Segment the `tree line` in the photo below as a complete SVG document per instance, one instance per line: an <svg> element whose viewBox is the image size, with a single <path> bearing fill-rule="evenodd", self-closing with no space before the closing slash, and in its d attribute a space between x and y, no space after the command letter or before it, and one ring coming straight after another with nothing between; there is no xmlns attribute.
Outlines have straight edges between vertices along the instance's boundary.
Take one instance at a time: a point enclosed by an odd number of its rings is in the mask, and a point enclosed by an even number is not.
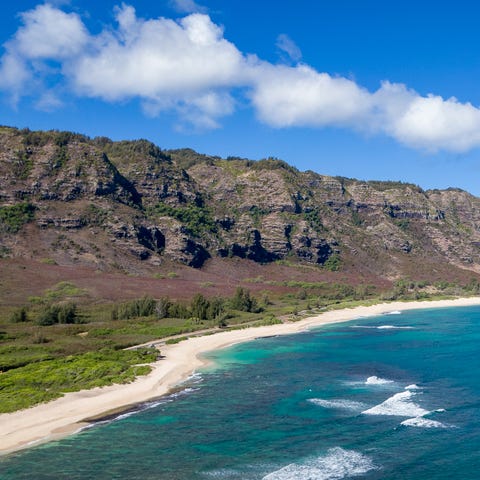
<svg viewBox="0 0 480 480"><path fill-rule="evenodd" d="M120 320L134 318L144 316L155 316L159 319L166 318L191 318L198 321L211 320L218 320L222 318L228 309L246 312L258 313L262 311L256 298L252 296L248 290L238 287L233 297L229 298L219 297L207 298L200 293L195 294L189 303L184 303L172 300L167 295L156 300L149 296L145 296L141 298L119 304L113 306L111 314L112 320Z"/></svg>

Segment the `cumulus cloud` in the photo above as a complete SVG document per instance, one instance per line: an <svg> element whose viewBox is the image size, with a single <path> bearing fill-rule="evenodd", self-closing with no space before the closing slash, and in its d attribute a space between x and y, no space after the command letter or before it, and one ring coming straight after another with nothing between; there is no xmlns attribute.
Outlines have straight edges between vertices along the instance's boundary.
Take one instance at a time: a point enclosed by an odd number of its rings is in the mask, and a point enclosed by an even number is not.
<svg viewBox="0 0 480 480"><path fill-rule="evenodd" d="M444 99L431 94L425 97L419 95L402 84L394 84L385 81L382 86L373 96L378 112L378 117L381 124L378 128L405 145L429 151L446 150L461 152L467 151L480 145L480 110L469 103L461 103L455 98Z"/></svg>
<svg viewBox="0 0 480 480"><path fill-rule="evenodd" d="M59 59L68 58L79 53L85 45L88 39L88 33L79 16L73 13L68 14L48 4L38 6L33 10L21 14L24 26L18 29L10 46L14 52L27 59L43 59L52 58Z"/></svg>
<svg viewBox="0 0 480 480"><path fill-rule="evenodd" d="M371 134L386 134L400 143L409 147L431 152L442 150L454 152L464 152L480 146L480 109L469 103L462 103L454 98L445 99L431 94L424 97L402 84L384 82L376 92L370 92L353 81L342 77L334 77L326 73L318 72L305 64L293 67L263 63L256 68L256 73L252 79L251 99L259 117L264 122L276 128L299 127L324 127L331 126L344 127Z"/></svg>
<svg viewBox="0 0 480 480"><path fill-rule="evenodd" d="M318 128L333 126L376 134L384 134L407 146L428 151L445 150L455 152L463 152L480 146L480 109L469 103L462 103L454 98L445 99L435 94L423 96L403 85L384 81L376 91L369 91L350 79L318 71L310 66L299 63L302 53L290 38L283 34L278 37L277 46L295 65L273 64L245 54L225 38L223 28L213 22L193 0L177 0L173 3L183 12L194 12L176 21L168 18L143 19L138 17L133 7L125 4L115 8L115 25L106 27L97 35L91 34L79 16L46 3L20 15L22 24L12 38L4 44L4 52L0 60L0 89L10 95L13 103L26 94L33 96L37 108L51 110L62 105L61 92L74 92L77 96L96 98L111 102L138 99L146 115L156 116L167 110L174 110L183 124L187 123L199 129L218 128L222 117L233 113L238 102L247 99L261 121L275 128L309 127Z"/></svg>
<svg viewBox="0 0 480 480"><path fill-rule="evenodd" d="M5 52L0 61L0 88L10 92L14 103L16 102L31 81L40 78L43 72L49 70L42 61L51 60L59 62L66 60L80 53L88 41L88 33L80 18L75 14L68 14L48 4L44 4L20 15L24 25L19 28L13 38L4 45Z"/></svg>
<svg viewBox="0 0 480 480"><path fill-rule="evenodd" d="M90 40L90 50L68 66L69 75L77 94L112 101L141 97L145 111L151 115L173 108L179 112L182 118L198 127L215 128L219 127L218 118L231 113L233 109L231 96L222 90L239 85L245 59L235 46L223 38L223 30L211 21L207 15L194 13L176 22L169 19L142 20L136 17L135 10L129 6L124 6L116 10L117 30L106 32Z"/></svg>
<svg viewBox="0 0 480 480"><path fill-rule="evenodd" d="M28 71L26 66L21 57L9 52L2 57L0 61L0 89L9 92L11 101L14 106L17 103L21 95L21 91L23 87L30 78L30 74Z"/></svg>
<svg viewBox="0 0 480 480"><path fill-rule="evenodd" d="M69 73L78 92L87 96L100 97L106 100L114 100L137 96L154 99L162 95L166 95L183 99L188 98L194 92L202 92L234 85L238 83L238 76L244 60L242 55L233 44L224 39L222 30L204 14L192 14L177 22L167 19L161 19L145 21L136 18L133 8L125 7L117 11L118 30L114 33L109 32L92 39L90 52L84 54L70 66Z"/></svg>
<svg viewBox="0 0 480 480"><path fill-rule="evenodd" d="M302 57L302 53L299 47L295 43L288 35L284 34L280 34L277 38L276 45L279 49L287 55L290 60L296 63L300 61Z"/></svg>
<svg viewBox="0 0 480 480"><path fill-rule="evenodd" d="M371 96L366 90L361 88L352 81L341 77L333 77L325 73L320 73L304 64L294 68L285 66L273 66L266 63L258 67L258 75L255 75L254 86L251 97L261 119L265 122L276 127L306 126L321 127L330 125L343 126L352 126L361 122L369 114L372 105Z"/></svg>

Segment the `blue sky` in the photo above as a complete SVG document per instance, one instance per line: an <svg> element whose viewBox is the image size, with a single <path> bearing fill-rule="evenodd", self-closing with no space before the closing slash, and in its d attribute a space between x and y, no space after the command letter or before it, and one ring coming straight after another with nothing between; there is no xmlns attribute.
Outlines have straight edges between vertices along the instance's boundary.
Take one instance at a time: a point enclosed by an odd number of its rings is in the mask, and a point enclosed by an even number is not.
<svg viewBox="0 0 480 480"><path fill-rule="evenodd" d="M326 1L180 0L136 0L126 1L58 0L47 3L24 0L3 5L0 20L0 124L37 129L62 129L117 139L148 138L163 148L190 147L204 153L223 156L232 155L257 159L272 156L281 158L303 170L310 169L320 173L360 178L409 181L426 188L460 187L480 196L477 178L480 173L480 68L478 16L480 8L470 1L444 2Z"/></svg>

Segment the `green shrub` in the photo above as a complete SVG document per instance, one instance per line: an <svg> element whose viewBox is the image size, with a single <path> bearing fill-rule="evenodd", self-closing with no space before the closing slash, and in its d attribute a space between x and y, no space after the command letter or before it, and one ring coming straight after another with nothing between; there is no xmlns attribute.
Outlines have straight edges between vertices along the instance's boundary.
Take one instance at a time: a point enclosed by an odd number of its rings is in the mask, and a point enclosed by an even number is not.
<svg viewBox="0 0 480 480"><path fill-rule="evenodd" d="M148 210L148 215L163 216L169 216L183 223L188 230L193 236L200 237L206 233L217 231L217 227L212 215L205 207L200 207L196 205L192 204L180 207L174 207L170 205L162 203L160 203Z"/></svg>
<svg viewBox="0 0 480 480"><path fill-rule="evenodd" d="M168 345L177 344L183 341L188 339L189 338L185 336L181 336L183 337L172 338L165 341L165 344Z"/></svg>
<svg viewBox="0 0 480 480"><path fill-rule="evenodd" d="M341 265L341 260L339 255L337 254L333 254L328 257L328 258L323 265L323 266L326 270L333 271L338 271Z"/></svg>
<svg viewBox="0 0 480 480"><path fill-rule="evenodd" d="M0 230L9 233L17 233L23 225L31 221L34 217L35 207L31 204L26 202L8 206L0 207Z"/></svg>
<svg viewBox="0 0 480 480"><path fill-rule="evenodd" d="M51 360L41 361L3 372L0 376L0 413L9 412L24 408L62 396L64 392L71 392L118 383L126 383L134 380L136 376L148 373L152 369L147 365L138 365L155 361L160 353L155 349L117 350L103 349L98 351Z"/></svg>
<svg viewBox="0 0 480 480"><path fill-rule="evenodd" d="M28 320L28 312L27 308L23 306L15 310L11 315L10 320L12 323L16 323L27 322Z"/></svg>
<svg viewBox="0 0 480 480"><path fill-rule="evenodd" d="M72 324L77 323L78 319L77 312L77 308L76 304L72 302L69 302L64 304L48 305L41 311L37 320L37 323L42 326L48 326L56 324Z"/></svg>

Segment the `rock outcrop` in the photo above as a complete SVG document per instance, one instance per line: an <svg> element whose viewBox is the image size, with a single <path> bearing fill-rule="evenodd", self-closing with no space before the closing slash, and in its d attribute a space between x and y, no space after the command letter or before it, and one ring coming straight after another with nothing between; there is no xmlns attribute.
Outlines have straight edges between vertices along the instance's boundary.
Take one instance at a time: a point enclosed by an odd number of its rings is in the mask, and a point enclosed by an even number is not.
<svg viewBox="0 0 480 480"><path fill-rule="evenodd" d="M211 257L238 257L262 263L285 260L332 268L365 269L387 279L413 272L432 272L440 265L480 272L480 199L458 189L425 191L414 185L397 182L366 182L299 171L277 159L254 161L235 158L224 159L197 154L191 150L164 151L147 141L113 142L104 138L93 139L66 132L35 132L0 127L0 220L0 251L3 256L44 256L62 263L91 263L106 269L114 265L137 271L144 264L158 265L163 262L179 262L199 269Z"/></svg>

